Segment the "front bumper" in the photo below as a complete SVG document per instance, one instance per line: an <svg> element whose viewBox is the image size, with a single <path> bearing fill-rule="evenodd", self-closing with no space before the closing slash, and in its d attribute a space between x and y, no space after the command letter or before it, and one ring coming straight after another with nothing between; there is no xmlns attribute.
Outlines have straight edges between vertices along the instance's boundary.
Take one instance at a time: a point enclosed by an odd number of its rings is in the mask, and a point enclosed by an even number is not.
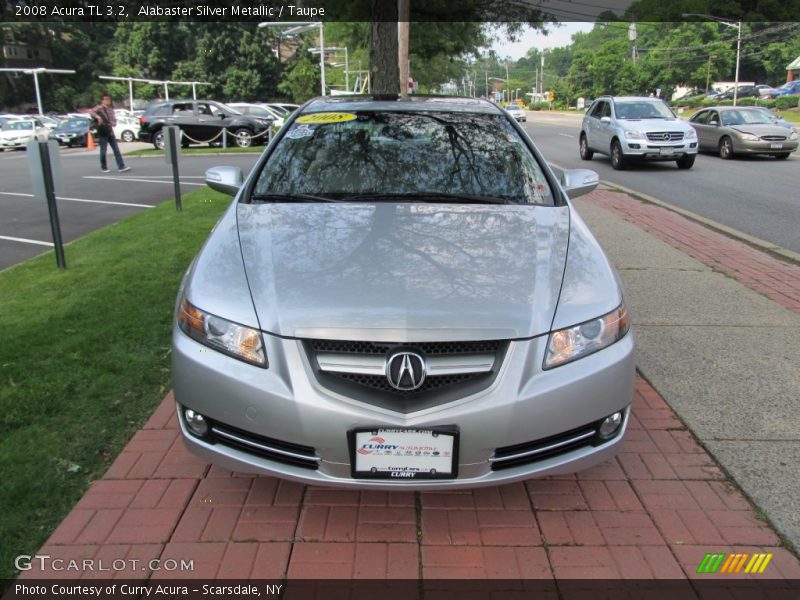
<svg viewBox="0 0 800 600"><path fill-rule="evenodd" d="M193 454L230 470L268 474L309 484L376 489L445 489L495 485L541 476L577 472L615 456L623 439L634 382L633 338L630 333L616 344L587 357L548 371L541 370L547 336L511 343L498 376L487 389L468 397L406 415L345 397L322 387L314 375L301 341L264 336L270 364L269 369L253 367L202 346L176 329L173 334L173 377L177 406L189 408L227 427L314 450L319 467L315 469L274 461L236 446L208 442L189 433L183 420L179 418L185 443ZM351 452L346 434L353 429L383 427L431 428L456 426L460 432L457 479L441 480L358 480L351 477ZM626 419L617 437L598 445L586 444L518 466L493 471L491 461L496 449L546 439L602 419L617 411L625 411Z"/></svg>
<svg viewBox="0 0 800 600"><path fill-rule="evenodd" d="M744 154L782 154L796 151L798 147L798 141L789 141L777 142L761 141L757 142L736 140L734 142L734 152ZM773 144L780 144L781 148L773 147Z"/></svg>
<svg viewBox="0 0 800 600"><path fill-rule="evenodd" d="M656 160L673 161L688 155L693 156L697 154L698 150L698 141L696 138L677 142L666 142L662 143L646 140L639 140L625 139L623 142L623 151L626 158L632 158L644 160Z"/></svg>

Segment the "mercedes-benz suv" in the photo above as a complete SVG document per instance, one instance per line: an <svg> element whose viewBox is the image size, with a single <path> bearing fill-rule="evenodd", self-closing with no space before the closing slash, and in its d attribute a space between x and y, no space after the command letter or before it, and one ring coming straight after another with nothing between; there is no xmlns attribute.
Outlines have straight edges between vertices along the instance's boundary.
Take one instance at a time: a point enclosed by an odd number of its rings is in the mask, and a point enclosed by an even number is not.
<svg viewBox="0 0 800 600"><path fill-rule="evenodd" d="M662 100L650 97L621 97L603 96L596 99L584 116L579 139L579 152L583 160L591 160L595 152L608 155L613 169L623 170L633 162L639 160L674 161L680 169L689 169L693 166L698 150L698 142L696 132L688 123L676 116Z"/></svg>

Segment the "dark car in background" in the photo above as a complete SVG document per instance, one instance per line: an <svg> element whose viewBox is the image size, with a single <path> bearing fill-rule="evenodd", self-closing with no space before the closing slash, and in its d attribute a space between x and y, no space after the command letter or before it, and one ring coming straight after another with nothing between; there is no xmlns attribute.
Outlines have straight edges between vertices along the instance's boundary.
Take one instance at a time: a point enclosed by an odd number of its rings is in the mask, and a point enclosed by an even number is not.
<svg viewBox="0 0 800 600"><path fill-rule="evenodd" d="M96 136L95 127L92 119L81 117L70 117L60 122L49 134L50 139L54 139L61 145L65 145L69 147L76 146L87 146L89 134Z"/></svg>
<svg viewBox="0 0 800 600"><path fill-rule="evenodd" d="M141 141L153 143L156 148L164 149L164 126L177 126L182 131L182 145L199 144L218 145L222 143L224 130L229 142L239 147L247 147L259 143L265 143L268 139L271 121L257 116L245 115L219 102L208 100L171 100L151 103L140 118L141 127L139 137Z"/></svg>

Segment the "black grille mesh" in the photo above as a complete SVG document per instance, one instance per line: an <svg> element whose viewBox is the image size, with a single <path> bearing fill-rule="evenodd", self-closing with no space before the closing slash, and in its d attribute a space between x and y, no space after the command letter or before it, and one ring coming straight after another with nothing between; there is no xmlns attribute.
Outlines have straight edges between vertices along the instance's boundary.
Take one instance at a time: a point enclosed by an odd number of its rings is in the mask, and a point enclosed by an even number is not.
<svg viewBox="0 0 800 600"><path fill-rule="evenodd" d="M493 340L486 341L448 342L425 342L409 344L354 341L322 340L310 340L311 349L316 353L322 352L359 354L366 355L384 355L394 348L401 347L413 347L425 355L455 355L496 353L505 342Z"/></svg>

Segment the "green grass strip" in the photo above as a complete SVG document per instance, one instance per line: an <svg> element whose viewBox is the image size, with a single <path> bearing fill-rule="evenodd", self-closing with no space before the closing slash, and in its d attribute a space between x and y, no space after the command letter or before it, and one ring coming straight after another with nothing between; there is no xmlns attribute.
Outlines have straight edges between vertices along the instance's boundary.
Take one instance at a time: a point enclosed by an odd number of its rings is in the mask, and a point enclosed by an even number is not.
<svg viewBox="0 0 800 600"><path fill-rule="evenodd" d="M170 201L92 233L66 246L67 271L58 272L52 251L0 273L0 495L0 581L15 576L14 556L35 553L94 480L101 476L131 436L144 423L171 386L170 361L171 318L177 289L185 270L231 199L205 188L184 196L181 214Z"/></svg>
<svg viewBox="0 0 800 600"><path fill-rule="evenodd" d="M200 154L217 154L240 153L262 153L266 146L260 145L243 148L232 146L227 148L203 146L195 147L181 148L181 155ZM154 148L143 148L126 152L124 156L163 156L165 151Z"/></svg>

